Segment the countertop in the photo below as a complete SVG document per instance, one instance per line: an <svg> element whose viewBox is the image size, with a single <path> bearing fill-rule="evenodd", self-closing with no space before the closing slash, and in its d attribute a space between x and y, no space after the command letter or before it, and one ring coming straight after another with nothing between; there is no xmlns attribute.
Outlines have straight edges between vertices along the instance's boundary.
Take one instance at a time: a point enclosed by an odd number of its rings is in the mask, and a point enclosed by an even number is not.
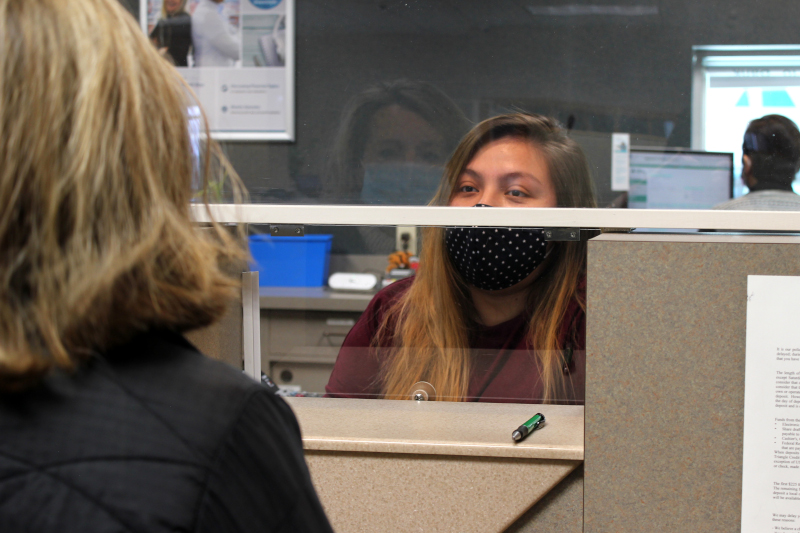
<svg viewBox="0 0 800 533"><path fill-rule="evenodd" d="M296 397L286 399L298 418L303 435L304 448L308 450L474 456L540 459L584 460L584 407L551 405L462 402L440 402ZM518 444L510 437L513 430L538 412L545 414L546 424Z"/></svg>

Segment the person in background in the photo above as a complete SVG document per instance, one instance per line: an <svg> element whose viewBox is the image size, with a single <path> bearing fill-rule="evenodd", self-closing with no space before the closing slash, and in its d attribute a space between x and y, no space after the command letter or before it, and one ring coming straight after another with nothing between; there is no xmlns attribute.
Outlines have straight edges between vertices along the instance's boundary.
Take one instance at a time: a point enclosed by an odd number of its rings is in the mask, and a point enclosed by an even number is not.
<svg viewBox="0 0 800 533"><path fill-rule="evenodd" d="M337 134L324 185L325 198L338 203L360 203L372 205L425 205L438 188L444 163L461 138L470 128L469 122L455 103L439 89L425 81L397 80L379 84L368 89L351 100L344 110L340 128Z"/></svg>
<svg viewBox="0 0 800 533"><path fill-rule="evenodd" d="M189 51L192 44L191 17L186 10L187 0L164 0L161 10L161 17L150 35L150 39L163 55L171 61L176 67L187 67Z"/></svg>
<svg viewBox="0 0 800 533"><path fill-rule="evenodd" d="M240 43L224 14L224 0L200 0L192 16L192 36L194 51L195 67L232 67L240 57Z"/></svg>
<svg viewBox="0 0 800 533"><path fill-rule="evenodd" d="M422 381L433 384L437 399L453 401L483 401L583 403L585 374L586 241L547 242L543 230L528 228L427 227L423 231L423 248L416 276L396 282L381 290L346 337L325 390L332 397L410 399L415 384ZM448 162L441 185L430 205L469 207L595 207L595 201L587 160L579 147L554 120L541 116L516 113L487 119L468 132Z"/></svg>
<svg viewBox="0 0 800 533"><path fill-rule="evenodd" d="M0 250L0 478L0 532L254 532L332 531L312 486L304 459L298 425L286 402L238 370L203 356L181 333L213 323L228 308L240 282L224 272L247 259L241 239L214 222L202 230L193 223L190 207L195 162L186 110L196 105L189 87L153 46L118 0L0 0L0 159ZM236 193L238 180L212 140L202 156L203 184L223 178Z"/></svg>
<svg viewBox="0 0 800 533"><path fill-rule="evenodd" d="M734 210L762 210L789 211L800 210L800 196L793 192L792 183L800 167L800 132L794 122L784 116L772 114L750 121L744 136L742 162L742 178L750 193L739 198L717 205L713 209Z"/></svg>

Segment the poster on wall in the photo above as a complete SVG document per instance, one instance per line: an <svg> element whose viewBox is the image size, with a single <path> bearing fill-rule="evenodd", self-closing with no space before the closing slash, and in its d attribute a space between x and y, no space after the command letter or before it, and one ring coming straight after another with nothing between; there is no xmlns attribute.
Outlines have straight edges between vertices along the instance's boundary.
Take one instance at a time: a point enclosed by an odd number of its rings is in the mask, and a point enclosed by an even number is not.
<svg viewBox="0 0 800 533"><path fill-rule="evenodd" d="M143 0L141 4L140 20L142 28L159 51L170 60L194 91L207 115L213 137L219 140L294 140L294 0Z"/></svg>

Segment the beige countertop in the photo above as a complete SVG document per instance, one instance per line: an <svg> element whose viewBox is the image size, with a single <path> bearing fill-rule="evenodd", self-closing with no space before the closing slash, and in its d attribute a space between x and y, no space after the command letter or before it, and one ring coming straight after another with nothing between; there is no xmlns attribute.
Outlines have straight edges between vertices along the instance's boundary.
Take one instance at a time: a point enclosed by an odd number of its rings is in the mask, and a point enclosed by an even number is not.
<svg viewBox="0 0 800 533"><path fill-rule="evenodd" d="M460 402L425 402L357 399L302 398L286 398L298 418L303 435L304 448L308 450L473 456L561 460L584 460L584 406L572 406ZM518 444L510 437L513 430L538 412L545 414L546 424Z"/></svg>

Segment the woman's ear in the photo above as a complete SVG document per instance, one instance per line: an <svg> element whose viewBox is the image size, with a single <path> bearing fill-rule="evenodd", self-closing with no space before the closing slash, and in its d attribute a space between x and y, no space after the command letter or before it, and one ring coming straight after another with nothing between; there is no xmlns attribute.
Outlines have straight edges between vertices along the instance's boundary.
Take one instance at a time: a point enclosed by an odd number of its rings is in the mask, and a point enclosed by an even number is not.
<svg viewBox="0 0 800 533"><path fill-rule="evenodd" d="M752 168L752 161L750 157L746 154L742 156L742 162L743 166L742 175L743 180L748 187L751 187L757 183L757 179L751 174Z"/></svg>

